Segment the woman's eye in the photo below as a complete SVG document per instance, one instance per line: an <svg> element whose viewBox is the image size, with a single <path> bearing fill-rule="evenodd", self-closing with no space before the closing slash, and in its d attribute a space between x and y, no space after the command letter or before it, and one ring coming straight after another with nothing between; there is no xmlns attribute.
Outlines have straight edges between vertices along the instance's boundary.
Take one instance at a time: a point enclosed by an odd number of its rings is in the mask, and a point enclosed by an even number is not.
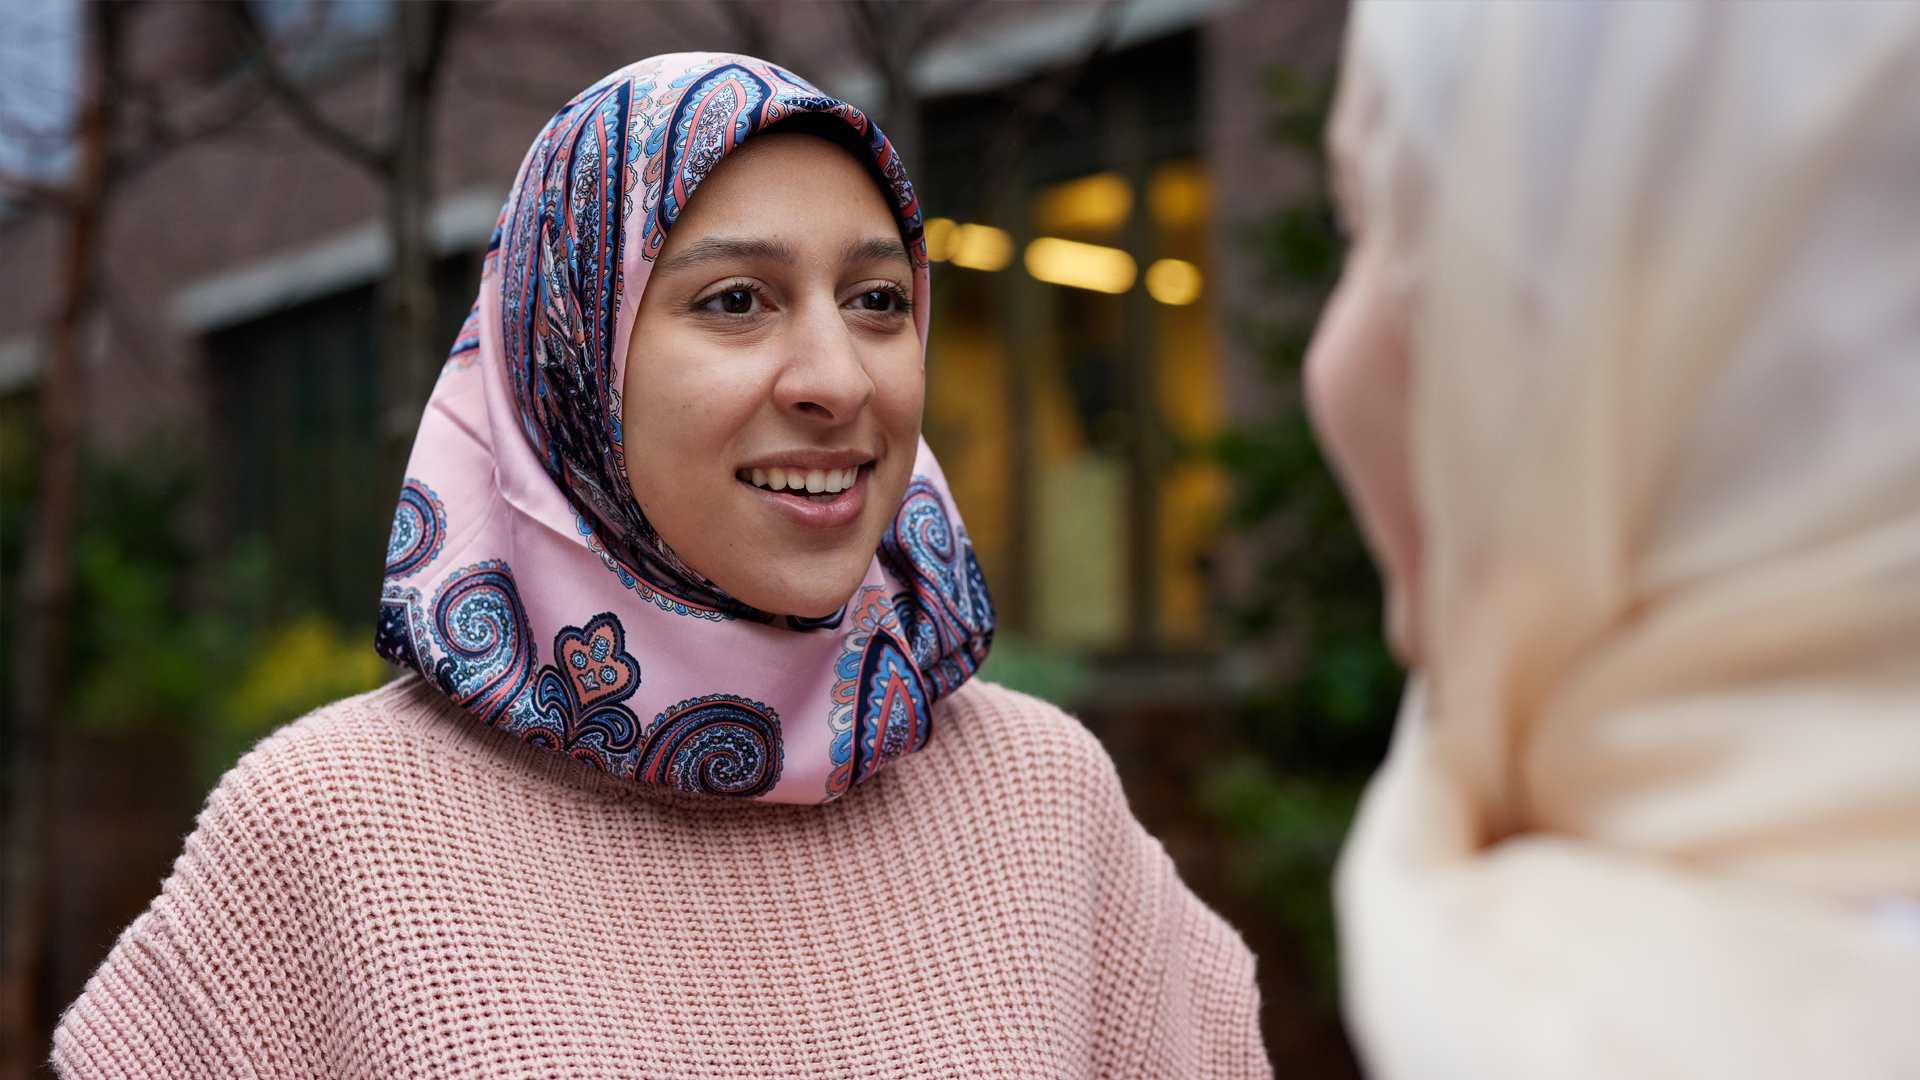
<svg viewBox="0 0 1920 1080"><path fill-rule="evenodd" d="M907 306L905 299L897 293L890 290L875 289L862 292L856 299L856 305L863 311L883 313L905 310Z"/></svg>
<svg viewBox="0 0 1920 1080"><path fill-rule="evenodd" d="M708 294L693 305L693 311L707 315L745 316L761 314L767 304L759 290L749 284L743 283L728 286L718 291Z"/></svg>

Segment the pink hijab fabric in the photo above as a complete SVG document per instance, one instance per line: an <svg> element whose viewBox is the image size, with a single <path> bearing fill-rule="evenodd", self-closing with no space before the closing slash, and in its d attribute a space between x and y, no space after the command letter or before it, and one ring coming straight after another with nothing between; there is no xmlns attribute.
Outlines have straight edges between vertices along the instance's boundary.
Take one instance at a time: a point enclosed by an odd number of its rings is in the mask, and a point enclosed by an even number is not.
<svg viewBox="0 0 1920 1080"><path fill-rule="evenodd" d="M375 647L386 659L417 671L480 722L635 783L792 803L827 802L929 739L934 704L969 678L985 658L995 625L991 599L942 473L922 440L906 497L860 585L839 614L817 621L750 609L682 563L650 526L628 483L620 405L628 346L646 282L670 228L714 165L755 133L794 118L856 151L889 199L912 259L915 324L925 349L929 282L920 206L890 142L862 112L766 61L723 53L658 55L618 70L577 96L546 124L528 152L486 252L480 294L426 407L392 525Z"/></svg>

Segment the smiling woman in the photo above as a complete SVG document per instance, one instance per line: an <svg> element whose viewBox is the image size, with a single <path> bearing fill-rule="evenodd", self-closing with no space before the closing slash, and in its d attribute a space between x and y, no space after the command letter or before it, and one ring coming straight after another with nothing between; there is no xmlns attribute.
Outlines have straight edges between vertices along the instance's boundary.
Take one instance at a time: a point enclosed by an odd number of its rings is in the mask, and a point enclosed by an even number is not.
<svg viewBox="0 0 1920 1080"><path fill-rule="evenodd" d="M705 576L753 608L827 618L847 601L865 573L911 479L922 409L924 377L911 297L914 268L887 203L864 169L844 150L811 135L772 132L747 143L714 171L671 233L644 296L629 351L625 385L632 490L667 544Z"/></svg>
<svg viewBox="0 0 1920 1080"><path fill-rule="evenodd" d="M322 709L266 739L222 780L164 886L60 1022L53 1064L75 1076L1264 1076L1252 958L1234 932L1194 897L1131 814L1104 750L1077 722L1043 703L973 679L995 629L985 582L940 469L920 437L929 280L918 200L892 147L866 116L772 64L740 56L676 53L621 68L560 109L531 147L486 256L480 296L428 404L393 520L376 648L408 673L387 688Z"/></svg>

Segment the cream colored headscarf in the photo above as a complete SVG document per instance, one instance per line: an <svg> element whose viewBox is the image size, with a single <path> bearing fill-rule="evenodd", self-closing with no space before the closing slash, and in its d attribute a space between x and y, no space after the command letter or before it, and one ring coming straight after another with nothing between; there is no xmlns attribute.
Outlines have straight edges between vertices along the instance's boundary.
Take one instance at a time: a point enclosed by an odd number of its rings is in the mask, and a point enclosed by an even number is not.
<svg viewBox="0 0 1920 1080"><path fill-rule="evenodd" d="M1423 540L1425 668L1407 699L1391 755L1369 792L1337 877L1346 1012L1374 1077L1920 1077L1920 5L1364 5L1354 13L1333 140L1368 228L1386 229L1411 310L1413 465Z"/></svg>

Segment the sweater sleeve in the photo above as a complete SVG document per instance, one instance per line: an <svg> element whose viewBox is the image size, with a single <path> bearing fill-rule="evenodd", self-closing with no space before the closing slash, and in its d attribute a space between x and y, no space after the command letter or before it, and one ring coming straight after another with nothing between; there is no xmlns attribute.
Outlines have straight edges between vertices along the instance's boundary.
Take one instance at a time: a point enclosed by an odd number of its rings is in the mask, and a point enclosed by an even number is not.
<svg viewBox="0 0 1920 1080"><path fill-rule="evenodd" d="M1260 1031L1260 1006L1253 955L1236 932L1184 885L1169 855L1131 814L1109 759L1101 751L1094 799L1102 834L1096 840L1099 908L1094 939L1102 944L1097 1001L1101 1037L1096 1041L1096 1076L1264 1078L1273 1076Z"/></svg>
<svg viewBox="0 0 1920 1080"><path fill-rule="evenodd" d="M162 1078L313 1076L329 1073L322 1057L328 1034L306 1003L327 1000L320 987L327 950L318 946L296 855L297 815L263 775L275 736L237 765L212 793L158 897L121 935L105 960L61 1018L53 1036L52 1066L66 1080L145 1077Z"/></svg>

